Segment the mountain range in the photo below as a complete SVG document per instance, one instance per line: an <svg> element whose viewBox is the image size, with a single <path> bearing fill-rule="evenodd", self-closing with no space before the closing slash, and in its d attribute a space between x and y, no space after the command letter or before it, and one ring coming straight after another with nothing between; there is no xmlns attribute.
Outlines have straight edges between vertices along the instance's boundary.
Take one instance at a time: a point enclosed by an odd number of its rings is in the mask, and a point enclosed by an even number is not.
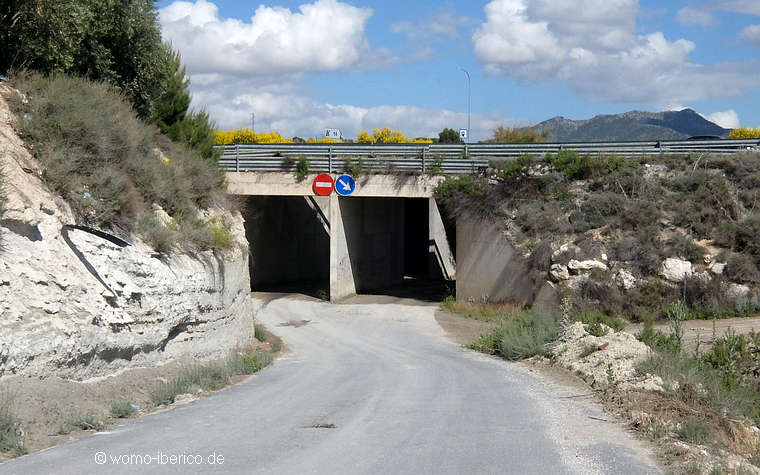
<svg viewBox="0 0 760 475"><path fill-rule="evenodd" d="M684 109L680 111L653 112L635 111L612 115L599 115L587 120L571 120L558 116L537 124L533 128L540 132L549 131L548 142L616 141L674 140L685 139L696 136L712 136L727 138L731 130L722 128L691 109Z"/></svg>

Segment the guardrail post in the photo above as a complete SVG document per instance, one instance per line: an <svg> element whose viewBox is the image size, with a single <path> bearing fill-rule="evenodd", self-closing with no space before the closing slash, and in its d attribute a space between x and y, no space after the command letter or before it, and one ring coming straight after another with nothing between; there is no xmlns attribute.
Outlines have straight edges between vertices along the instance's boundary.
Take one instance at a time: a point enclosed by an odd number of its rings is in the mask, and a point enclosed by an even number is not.
<svg viewBox="0 0 760 475"><path fill-rule="evenodd" d="M469 157L468 150L468 145L466 142L464 145L464 158L468 158Z"/></svg>
<svg viewBox="0 0 760 475"><path fill-rule="evenodd" d="M240 171L239 160L239 144L236 144L236 172L238 172Z"/></svg>
<svg viewBox="0 0 760 475"><path fill-rule="evenodd" d="M426 151L426 147L423 146L422 149L422 173L424 176L425 172L425 167Z"/></svg>
<svg viewBox="0 0 760 475"><path fill-rule="evenodd" d="M332 148L330 145L328 148L328 173L332 174Z"/></svg>

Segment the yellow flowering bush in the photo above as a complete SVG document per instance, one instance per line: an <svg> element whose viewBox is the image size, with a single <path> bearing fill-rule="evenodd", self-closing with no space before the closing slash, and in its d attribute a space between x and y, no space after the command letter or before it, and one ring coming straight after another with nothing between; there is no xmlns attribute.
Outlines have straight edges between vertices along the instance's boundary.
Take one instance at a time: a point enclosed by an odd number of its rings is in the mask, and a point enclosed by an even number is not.
<svg viewBox="0 0 760 475"><path fill-rule="evenodd" d="M225 131L215 131L216 145L242 144L263 143L267 144L282 143L294 143L291 139L284 138L278 133L273 131L260 133L259 134L247 127Z"/></svg>
<svg viewBox="0 0 760 475"><path fill-rule="evenodd" d="M357 138L357 142L362 143L432 143L432 139L422 138L408 138L399 130L392 130L390 127L386 126L381 129L375 128L371 137L366 130L362 130Z"/></svg>
<svg viewBox="0 0 760 475"><path fill-rule="evenodd" d="M741 127L732 130L729 135L729 139L751 139L760 138L760 127L756 128Z"/></svg>

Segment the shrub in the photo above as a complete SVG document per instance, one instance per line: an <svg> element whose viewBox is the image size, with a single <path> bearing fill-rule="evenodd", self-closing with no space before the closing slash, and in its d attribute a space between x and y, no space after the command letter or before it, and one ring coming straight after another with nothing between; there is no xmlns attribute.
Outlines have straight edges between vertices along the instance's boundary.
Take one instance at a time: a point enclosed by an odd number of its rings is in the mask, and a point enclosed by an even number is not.
<svg viewBox="0 0 760 475"><path fill-rule="evenodd" d="M676 432L676 434L680 439L690 443L701 444L708 442L711 438L712 432L709 426L705 422L694 417L690 417L681 423Z"/></svg>
<svg viewBox="0 0 760 475"><path fill-rule="evenodd" d="M734 139L747 139L760 138L760 127L756 128L741 127L732 130L729 135L729 138Z"/></svg>
<svg viewBox="0 0 760 475"><path fill-rule="evenodd" d="M760 283L760 270L759 270L755 260L750 256L745 254L734 253L728 260L724 273L728 279L732 281L751 284L756 284Z"/></svg>
<svg viewBox="0 0 760 475"><path fill-rule="evenodd" d="M525 204L519 208L515 220L523 232L530 236L540 236L555 233L564 233L570 231L570 225L565 216L565 213L560 203L552 201L534 201Z"/></svg>
<svg viewBox="0 0 760 475"><path fill-rule="evenodd" d="M512 160L501 161L497 167L497 171L496 176L499 181L504 182L513 180L527 176L534 161L533 157L529 154L525 154Z"/></svg>
<svg viewBox="0 0 760 475"><path fill-rule="evenodd" d="M679 354L681 351L681 342L673 335L666 335L660 331L653 328L653 318L649 317L644 320L644 328L636 335L638 340L640 340L654 350L671 354Z"/></svg>
<svg viewBox="0 0 760 475"><path fill-rule="evenodd" d="M298 159L296 166L296 181L299 182L303 181L307 176L309 172L310 165L308 159L303 156Z"/></svg>
<svg viewBox="0 0 760 475"><path fill-rule="evenodd" d="M617 222L617 216L623 211L624 197L616 193L608 192L602 192L597 194L593 194L581 205L580 210L576 211L570 217L574 232L584 232L590 229L595 229L613 223Z"/></svg>
<svg viewBox="0 0 760 475"><path fill-rule="evenodd" d="M68 434L74 430L90 430L99 431L103 429L103 425L94 414L87 414L85 415L77 413L73 413L65 418L61 424L58 433L61 434Z"/></svg>
<svg viewBox="0 0 760 475"><path fill-rule="evenodd" d="M725 220L736 220L739 213L737 204L734 200L731 186L725 177L710 170L697 170L693 173L683 174L673 180L672 187L678 194L668 202L673 214L673 221L675 225L685 227L691 233L700 238L711 238Z"/></svg>
<svg viewBox="0 0 760 475"><path fill-rule="evenodd" d="M550 135L548 130L537 131L537 130L531 127L516 127L512 128L499 126L493 131L493 138L487 141L491 143L532 143L545 142Z"/></svg>
<svg viewBox="0 0 760 475"><path fill-rule="evenodd" d="M703 247L695 243L691 236L678 234L670 238L666 243L665 257L676 257L694 262L701 262L707 253L707 250Z"/></svg>
<svg viewBox="0 0 760 475"><path fill-rule="evenodd" d="M571 180L588 178L596 174L606 165L602 159L588 155L579 155L576 151L570 150L560 150L556 155L550 154L546 155L544 161L559 172L565 175L566 178Z"/></svg>
<svg viewBox="0 0 760 475"><path fill-rule="evenodd" d="M436 187L435 194L437 198L443 201L452 198L457 194L461 193L475 197L485 197L488 193L488 189L486 184L470 175L449 176L449 175Z"/></svg>
<svg viewBox="0 0 760 475"><path fill-rule="evenodd" d="M125 399L121 399L111 403L110 412L111 416L115 418L127 418L133 415L137 411L133 405L130 401Z"/></svg>
<svg viewBox="0 0 760 475"><path fill-rule="evenodd" d="M560 328L558 319L552 315L530 311L523 311L516 315L513 319L504 321L499 328L490 334L481 336L477 341L469 345L470 348L491 354L497 354L509 360L519 360L538 355L546 355L548 351L548 344L556 339Z"/></svg>
<svg viewBox="0 0 760 475"><path fill-rule="evenodd" d="M0 453L10 453L14 455L24 455L27 451L23 439L20 421L17 418L12 412L13 399L12 395L5 390L0 393Z"/></svg>
<svg viewBox="0 0 760 475"><path fill-rule="evenodd" d="M736 227L735 236L735 242L734 247L737 252L745 252L760 259L760 214L754 213L738 223Z"/></svg>
<svg viewBox="0 0 760 475"><path fill-rule="evenodd" d="M14 82L28 98L27 103L14 96L8 99L18 119L18 126L43 166L43 177L49 185L67 199L83 223L96 226L125 228L130 231L137 229L141 214L154 202L173 216L190 218L222 194L223 175L215 165L182 146L176 145L152 127L145 124L136 117L131 107L119 94L107 85L60 75L46 77L36 74L21 73Z"/></svg>
<svg viewBox="0 0 760 475"><path fill-rule="evenodd" d="M360 176L367 172L363 159L359 157L355 160L351 158L347 158L344 165L344 172L354 177L355 178Z"/></svg>

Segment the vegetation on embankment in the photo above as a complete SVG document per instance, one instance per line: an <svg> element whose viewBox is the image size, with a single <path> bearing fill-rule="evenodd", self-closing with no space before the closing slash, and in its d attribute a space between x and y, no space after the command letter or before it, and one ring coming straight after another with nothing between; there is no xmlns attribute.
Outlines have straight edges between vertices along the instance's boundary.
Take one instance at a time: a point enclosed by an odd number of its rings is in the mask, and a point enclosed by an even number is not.
<svg viewBox="0 0 760 475"><path fill-rule="evenodd" d="M110 85L60 74L45 77L38 73L20 73L10 81L21 93L5 96L17 118L15 126L42 166L44 180L71 205L81 223L111 229L120 229L141 234L159 251L166 252L176 248L179 241L187 249L214 249L229 245L229 232L219 219L203 218L201 211L213 205L224 204L223 175L213 161L203 158L197 151L173 142L156 128L139 119L128 102ZM159 205L172 219L167 222L159 222L152 205Z"/></svg>
<svg viewBox="0 0 760 475"><path fill-rule="evenodd" d="M672 302L683 300L687 306L689 318L706 318L754 314L759 309L754 289L760 284L760 231L760 161L757 153L741 153L729 156L690 155L686 157L661 156L626 159L614 156L579 155L571 150L541 157L523 156L513 160L495 163L486 177L449 177L437 188L436 195L450 217L465 213L504 223L504 232L529 260L535 269L560 284L560 291L574 293L575 311L588 310L636 321L663 317L663 309ZM669 257L688 267L682 279L670 280L663 277L663 264ZM596 260L595 269L576 270L568 267L572 261ZM619 284L621 270L625 272L626 285Z"/></svg>

